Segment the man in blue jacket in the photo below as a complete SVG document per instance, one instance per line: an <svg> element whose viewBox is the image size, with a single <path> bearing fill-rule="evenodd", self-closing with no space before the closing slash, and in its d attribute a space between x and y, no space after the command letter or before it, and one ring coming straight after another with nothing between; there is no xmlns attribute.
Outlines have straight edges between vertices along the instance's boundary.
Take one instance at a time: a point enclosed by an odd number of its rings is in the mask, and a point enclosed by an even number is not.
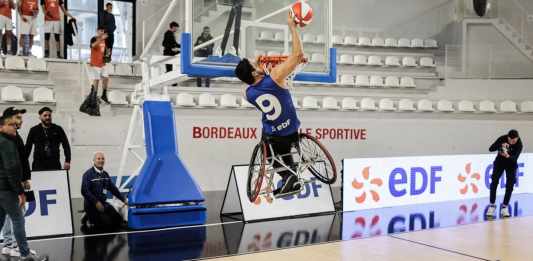
<svg viewBox="0 0 533 261"><path fill-rule="evenodd" d="M84 208L86 215L82 223L88 223L98 229L113 230L120 229L124 221L120 214L113 208L113 206L106 202L107 196L107 191L124 203L127 204L126 200L119 191L112 181L108 173L104 170L105 158L104 154L101 152L97 152L94 156L93 161L94 165L84 173L82 183L82 194L84 198Z"/></svg>

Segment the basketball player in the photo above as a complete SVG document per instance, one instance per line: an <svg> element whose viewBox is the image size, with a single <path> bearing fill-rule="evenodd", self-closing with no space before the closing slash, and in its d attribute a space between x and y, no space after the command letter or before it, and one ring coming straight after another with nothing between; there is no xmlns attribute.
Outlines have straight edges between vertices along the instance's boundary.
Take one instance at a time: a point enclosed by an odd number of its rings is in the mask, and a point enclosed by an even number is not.
<svg viewBox="0 0 533 261"><path fill-rule="evenodd" d="M505 218L510 217L508 205L510 200L515 183L516 177L516 173L518 166L517 161L523 148L522 142L519 136L518 131L514 130L510 130L507 135L500 136L490 147L489 150L491 152L498 151L498 155L494 161L490 189L490 204L486 216L494 219L496 207L495 202L499 181L504 171L506 175L506 187L504 199L502 206L500 215Z"/></svg>
<svg viewBox="0 0 533 261"><path fill-rule="evenodd" d="M301 43L300 37L297 31L295 22L289 14L288 23L292 36L292 52L285 61L273 68L268 75L264 69L259 67L257 62L253 64L245 58L240 61L235 70L236 76L242 81L249 85L246 90L246 99L262 112L262 139L266 139L271 144L276 155L287 155L282 157L284 164L290 167L294 167L293 156L289 154L293 144L298 144L298 131L300 124L295 108L293 104L291 94L287 88L286 79L302 61L304 56ZM282 179L282 185L273 192L275 197L281 197L299 192L301 187L295 174L288 170L278 172ZM274 167L278 168L282 167L280 163L274 162Z"/></svg>
<svg viewBox="0 0 533 261"><path fill-rule="evenodd" d="M44 14L45 24L44 28L45 36L45 46L44 57L47 58L51 55L49 50L50 46L50 40L51 34L54 34L54 38L56 43L57 58L61 58L60 45L60 39L61 25L60 21L61 19L61 15L60 10L69 17L72 17L69 12L65 8L63 0L41 0L41 4Z"/></svg>

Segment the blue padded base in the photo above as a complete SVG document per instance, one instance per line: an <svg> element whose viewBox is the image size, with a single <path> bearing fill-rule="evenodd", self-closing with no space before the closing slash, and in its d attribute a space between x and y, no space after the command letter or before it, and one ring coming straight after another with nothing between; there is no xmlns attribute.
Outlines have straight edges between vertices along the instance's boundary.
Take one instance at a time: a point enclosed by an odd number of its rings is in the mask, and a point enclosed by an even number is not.
<svg viewBox="0 0 533 261"><path fill-rule="evenodd" d="M141 229L150 229L181 226L205 224L207 216L206 213L206 207L203 205L196 205L194 206L183 206L179 207L175 206L169 207L145 208L129 208L128 217L128 224L129 228L138 230Z"/></svg>

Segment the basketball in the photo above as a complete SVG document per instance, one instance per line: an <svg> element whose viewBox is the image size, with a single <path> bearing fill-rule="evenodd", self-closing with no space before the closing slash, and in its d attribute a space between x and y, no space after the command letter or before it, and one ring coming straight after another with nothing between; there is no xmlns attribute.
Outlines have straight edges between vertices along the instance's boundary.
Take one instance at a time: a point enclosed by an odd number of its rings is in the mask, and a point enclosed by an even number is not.
<svg viewBox="0 0 533 261"><path fill-rule="evenodd" d="M297 25L301 27L303 27L311 23L313 15L313 11L310 5L303 1L299 1L295 3L294 3L290 9L290 13Z"/></svg>

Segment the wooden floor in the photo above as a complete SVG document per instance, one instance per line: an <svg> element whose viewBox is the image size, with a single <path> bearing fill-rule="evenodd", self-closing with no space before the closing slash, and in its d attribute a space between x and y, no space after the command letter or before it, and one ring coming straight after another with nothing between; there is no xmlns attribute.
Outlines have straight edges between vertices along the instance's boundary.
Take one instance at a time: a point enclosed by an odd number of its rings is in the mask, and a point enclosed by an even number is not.
<svg viewBox="0 0 533 261"><path fill-rule="evenodd" d="M522 217L447 228L443 228L372 238L346 241L287 249L213 259L219 261L242 261L246 260L263 261L302 260L306 261L317 260L323 261L338 260L427 260L433 261L448 260L481 260L520 261L533 260L533 217Z"/></svg>

